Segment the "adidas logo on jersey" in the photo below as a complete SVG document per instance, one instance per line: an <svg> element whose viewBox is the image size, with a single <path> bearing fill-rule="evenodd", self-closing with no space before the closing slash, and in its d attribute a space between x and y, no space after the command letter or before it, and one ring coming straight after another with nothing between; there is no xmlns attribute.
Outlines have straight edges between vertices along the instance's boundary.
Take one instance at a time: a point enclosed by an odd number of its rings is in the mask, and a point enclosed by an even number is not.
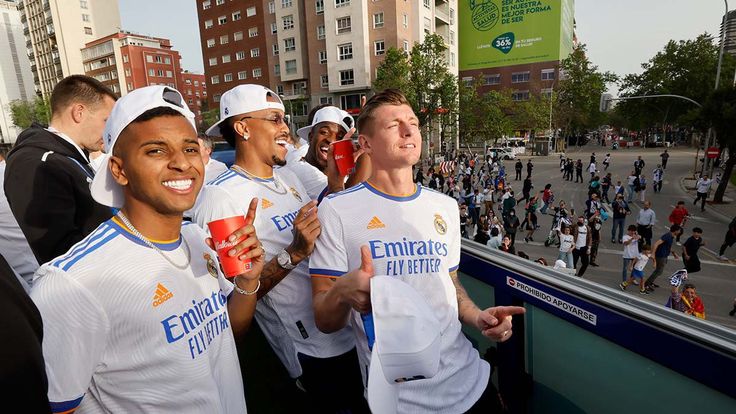
<svg viewBox="0 0 736 414"><path fill-rule="evenodd" d="M367 226L367 229L373 229L384 228L386 227L384 223L376 216L373 216L373 217L370 221Z"/></svg>
<svg viewBox="0 0 736 414"><path fill-rule="evenodd" d="M267 199L266 198L262 198L262 206L261 204L262 209L266 209L274 205L273 204L273 203Z"/></svg>
<svg viewBox="0 0 736 414"><path fill-rule="evenodd" d="M173 297L173 293L171 292L165 287L160 283L158 283L153 299L153 307L157 307Z"/></svg>

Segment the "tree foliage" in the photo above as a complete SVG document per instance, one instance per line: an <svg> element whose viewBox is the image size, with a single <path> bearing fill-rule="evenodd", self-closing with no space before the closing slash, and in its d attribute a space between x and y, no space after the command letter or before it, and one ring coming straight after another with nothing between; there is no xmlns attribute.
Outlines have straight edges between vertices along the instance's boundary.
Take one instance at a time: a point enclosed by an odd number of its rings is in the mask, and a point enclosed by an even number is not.
<svg viewBox="0 0 736 414"><path fill-rule="evenodd" d="M724 171L721 182L715 193L714 198L714 202L722 202L724 194L736 162L736 126L736 88L729 85L714 92L706 99L700 112L700 116L705 124L712 125L716 133L718 143L723 153L726 149L729 155L728 160L724 167Z"/></svg>
<svg viewBox="0 0 736 414"><path fill-rule="evenodd" d="M513 118L509 116L513 111L513 103L511 99L510 91L490 91L481 95L478 91L482 83L481 79L477 78L472 84L461 83L459 87L459 135L461 143L485 141L490 141L494 143L504 135L509 135L513 132L515 125Z"/></svg>
<svg viewBox="0 0 736 414"><path fill-rule="evenodd" d="M10 105L11 118L14 125L22 129L30 127L32 123L36 122L43 125L48 125L50 120L51 113L49 100L41 97L37 97L32 101L28 101L16 100L11 102Z"/></svg>

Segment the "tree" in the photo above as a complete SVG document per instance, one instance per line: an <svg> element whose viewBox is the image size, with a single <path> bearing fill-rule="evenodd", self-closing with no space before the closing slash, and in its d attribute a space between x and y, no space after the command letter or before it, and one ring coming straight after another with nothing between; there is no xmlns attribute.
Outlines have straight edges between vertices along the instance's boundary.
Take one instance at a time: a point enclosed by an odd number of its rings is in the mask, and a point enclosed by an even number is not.
<svg viewBox="0 0 736 414"><path fill-rule="evenodd" d="M717 203L721 203L730 178L733 173L734 165L736 165L736 128L733 127L736 125L736 88L729 86L720 89L712 93L706 100L700 112L704 123L712 125L715 131L722 155L727 151L729 156L724 168L721 182L715 192L713 201Z"/></svg>
<svg viewBox="0 0 736 414"><path fill-rule="evenodd" d="M409 90L409 83L408 83L410 68L407 55L404 51L392 47L387 50L384 59L378 67L376 77L372 86L373 90L377 92L386 89L397 89L403 91Z"/></svg>
<svg viewBox="0 0 736 414"><path fill-rule="evenodd" d="M482 95L477 92L483 81L478 76L471 85L464 82L459 85L459 110L458 114L459 128L459 135L461 143L484 141L493 141L493 144L504 135L508 135L513 131L515 124L514 120L510 115L513 111L513 103L511 99L510 91L490 91Z"/></svg>
<svg viewBox="0 0 736 414"><path fill-rule="evenodd" d="M37 97L32 101L15 100L10 103L11 118L14 125L22 129L30 127L33 122L36 122L44 125L48 125L50 120L50 101L41 97Z"/></svg>
<svg viewBox="0 0 736 414"><path fill-rule="evenodd" d="M581 44L574 48L571 54L559 64L561 75L557 88L556 111L555 118L558 125L564 128L567 134L576 134L586 129L595 128L602 124L605 117L599 110L600 95L607 90L606 84L617 81L617 76L610 72L600 72L597 66L593 65L587 57L585 44Z"/></svg>

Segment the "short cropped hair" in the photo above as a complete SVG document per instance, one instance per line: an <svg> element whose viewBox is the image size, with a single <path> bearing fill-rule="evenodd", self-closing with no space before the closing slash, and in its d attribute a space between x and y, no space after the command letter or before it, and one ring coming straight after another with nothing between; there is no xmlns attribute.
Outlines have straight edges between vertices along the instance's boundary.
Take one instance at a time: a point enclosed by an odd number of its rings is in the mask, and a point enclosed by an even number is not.
<svg viewBox="0 0 736 414"><path fill-rule="evenodd" d="M117 95L109 88L97 80L91 77L83 75L71 75L61 80L53 89L50 100L52 118L57 113L61 112L65 108L76 102L91 106L97 105L103 101L105 97L110 97L114 102L118 99Z"/></svg>
<svg viewBox="0 0 736 414"><path fill-rule="evenodd" d="M370 98L363 107L358 118L357 123L358 130L361 134L365 131L371 132L369 126L374 119L373 114L380 106L391 105L397 106L402 105L407 105L411 106L407 99L399 90L393 89L387 89Z"/></svg>
<svg viewBox="0 0 736 414"><path fill-rule="evenodd" d="M204 135L200 135L198 138L203 141L202 142L203 146L208 149L212 149L214 146L214 141L211 137Z"/></svg>

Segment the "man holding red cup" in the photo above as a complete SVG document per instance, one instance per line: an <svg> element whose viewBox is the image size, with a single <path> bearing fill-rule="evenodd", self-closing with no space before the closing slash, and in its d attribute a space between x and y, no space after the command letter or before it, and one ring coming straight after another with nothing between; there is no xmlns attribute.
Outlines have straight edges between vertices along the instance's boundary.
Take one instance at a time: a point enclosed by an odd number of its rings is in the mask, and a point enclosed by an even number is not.
<svg viewBox="0 0 736 414"><path fill-rule="evenodd" d="M202 226L216 220L245 214L248 206L244 201L256 196L260 199L258 215L253 223L265 250L265 266L260 279L256 318L272 348L290 374L307 392L308 399L318 404L311 408L318 412L337 412L341 410L360 412L367 408L362 397L362 388L353 335L348 328L329 334L321 333L315 326L311 297L311 284L308 272L308 260L321 229L317 214L316 201L312 201L298 177L283 167L286 163L289 129L285 121L283 103L276 93L261 85L247 84L237 86L223 94L220 101L221 120L206 131L208 135L220 135L236 150L235 162L231 169L214 180L203 189L193 213L194 220Z"/></svg>
<svg viewBox="0 0 736 414"><path fill-rule="evenodd" d="M157 412L178 411L234 413L246 412L243 385L234 338L246 332L254 314L260 274L263 268L263 252L252 225L239 228L232 236L243 241L232 247L230 254L253 261L251 270L227 281L219 270L211 242L197 225L182 225L182 213L192 207L203 182L204 171L193 116L180 93L166 86L152 86L134 90L116 103L106 123L104 136L105 162L91 184L91 194L96 201L118 211L112 219L105 222L65 254L50 261L37 271L31 295L44 320L43 349L49 381L49 399L53 412ZM246 217L255 219L256 203L251 201Z"/></svg>

